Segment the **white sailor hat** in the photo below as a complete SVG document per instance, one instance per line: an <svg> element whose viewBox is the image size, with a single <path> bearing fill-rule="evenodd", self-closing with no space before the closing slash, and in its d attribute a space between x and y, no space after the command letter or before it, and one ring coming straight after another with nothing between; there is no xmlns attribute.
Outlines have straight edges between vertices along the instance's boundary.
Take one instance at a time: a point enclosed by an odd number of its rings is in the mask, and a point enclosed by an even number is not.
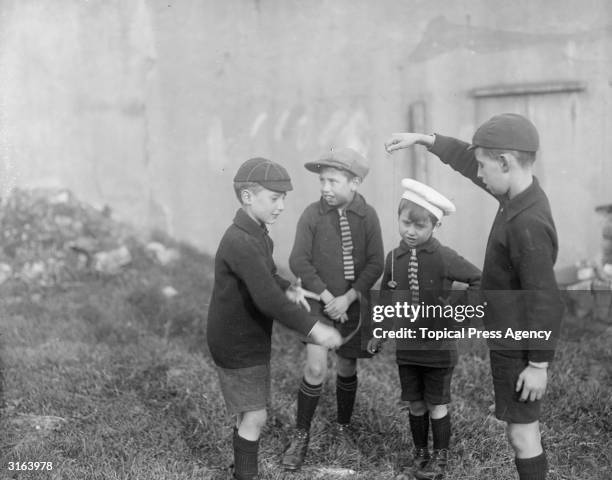
<svg viewBox="0 0 612 480"><path fill-rule="evenodd" d="M449 215L456 211L454 204L448 199L432 188L422 183L410 178L404 178L401 182L402 187L406 190L401 197L413 202L429 211L439 220L445 215Z"/></svg>

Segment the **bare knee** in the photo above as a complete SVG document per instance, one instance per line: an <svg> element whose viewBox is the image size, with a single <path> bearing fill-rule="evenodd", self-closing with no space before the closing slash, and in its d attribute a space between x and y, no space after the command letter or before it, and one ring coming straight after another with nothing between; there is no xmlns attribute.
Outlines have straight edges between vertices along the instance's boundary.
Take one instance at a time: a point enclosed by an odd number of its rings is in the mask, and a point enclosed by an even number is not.
<svg viewBox="0 0 612 480"><path fill-rule="evenodd" d="M409 403L409 407L410 413L414 416L420 416L424 415L427 411L427 405L425 401L419 400L417 401L410 401Z"/></svg>
<svg viewBox="0 0 612 480"><path fill-rule="evenodd" d="M530 458L538 455L542 453L541 440L539 428L539 422L534 422L529 424L508 424L506 431L508 440L518 458Z"/></svg>
<svg viewBox="0 0 612 480"><path fill-rule="evenodd" d="M243 438L253 441L258 439L267 420L267 413L265 409L260 410L245 412L244 411L238 430L239 435Z"/></svg>
<svg viewBox="0 0 612 480"><path fill-rule="evenodd" d="M318 359L314 360L309 359L306 364L304 372L305 377L307 382L313 385L318 385L324 382L327 372L327 361L324 362Z"/></svg>
<svg viewBox="0 0 612 480"><path fill-rule="evenodd" d="M264 426L267 420L267 412L264 408L264 410L260 410L248 412L245 412L243 416L241 425L245 425L251 427L255 429L261 430Z"/></svg>
<svg viewBox="0 0 612 480"><path fill-rule="evenodd" d="M355 359L342 357L338 355L337 358L337 372L339 376L346 377L351 377L356 374L356 370L357 360Z"/></svg>
<svg viewBox="0 0 612 480"><path fill-rule="evenodd" d="M428 403L427 404L427 408L429 412L432 419L440 419L446 416L448 413L447 405L436 405Z"/></svg>

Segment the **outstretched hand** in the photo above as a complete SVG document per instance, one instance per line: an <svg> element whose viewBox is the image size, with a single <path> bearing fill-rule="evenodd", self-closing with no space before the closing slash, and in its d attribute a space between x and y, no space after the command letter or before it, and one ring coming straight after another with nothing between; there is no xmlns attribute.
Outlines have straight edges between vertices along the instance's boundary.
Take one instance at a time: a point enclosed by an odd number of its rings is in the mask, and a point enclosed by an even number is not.
<svg viewBox="0 0 612 480"><path fill-rule="evenodd" d="M414 145L419 144L427 146L431 146L433 143L433 136L420 133L404 132L406 133L393 133L390 139L385 142L385 150L389 153L401 149L407 148Z"/></svg>
<svg viewBox="0 0 612 480"><path fill-rule="evenodd" d="M301 287L301 280L299 277L295 283L290 285L286 292L285 292L288 299L295 303L301 305L310 313L311 309L306 299L306 298L310 298L318 301L320 300L320 296L312 292Z"/></svg>

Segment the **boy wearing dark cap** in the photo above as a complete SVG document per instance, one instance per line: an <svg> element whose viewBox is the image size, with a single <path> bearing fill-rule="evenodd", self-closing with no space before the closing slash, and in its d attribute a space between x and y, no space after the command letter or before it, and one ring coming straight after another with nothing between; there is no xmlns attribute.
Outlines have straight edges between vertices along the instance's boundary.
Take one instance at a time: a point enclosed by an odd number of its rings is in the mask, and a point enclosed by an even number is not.
<svg viewBox="0 0 612 480"><path fill-rule="evenodd" d="M470 145L450 137L413 133L394 134L385 146L388 152L418 144L426 146L445 163L494 196L500 203L489 237L485 255L481 286L486 304L485 327L490 330L552 331L551 341L545 342L526 339L517 340L504 338L488 340L495 396L497 418L506 422L508 439L515 452L515 463L521 480L542 480L546 478L547 460L542 447L539 424L541 401L547 385L549 362L553 361L555 345L563 312L563 306L553 271L558 249L557 235L548 200L533 173L533 165L539 145L538 131L528 119L520 115L508 113L493 117L478 128Z"/></svg>
<svg viewBox="0 0 612 480"><path fill-rule="evenodd" d="M347 430L353 410L357 387L356 358L372 357L362 346L360 314L360 302L366 300L370 290L383 271L384 255L380 225L376 212L357 191L369 170L366 159L358 152L349 148L334 149L317 161L305 163L305 168L319 175L321 199L307 207L298 222L293 250L290 255L290 266L294 274L302 280L305 288L319 295L322 303L310 301L312 309L343 333L346 342L337 351L337 377L336 381L337 415L336 434L346 443L351 443ZM297 424L291 443L282 460L283 466L290 471L301 467L307 451L310 427L327 372L327 347L313 344L306 339L306 365L298 393Z"/></svg>
<svg viewBox="0 0 612 480"><path fill-rule="evenodd" d="M309 309L304 296L311 294L279 276L272 255L273 245L265 225L273 224L283 210L286 192L292 190L291 180L286 170L280 164L261 158L253 158L244 163L239 169L234 179L234 188L241 205L234 218L233 224L226 230L215 255L215 277L207 324L207 342L217 369L222 393L229 413L237 416L233 439L234 453L234 479L251 480L258 478L258 440L267 416L266 411L270 388L270 361L272 324L275 319L327 348L335 348L341 344L340 334L333 328L323 324L304 310L300 304Z"/></svg>

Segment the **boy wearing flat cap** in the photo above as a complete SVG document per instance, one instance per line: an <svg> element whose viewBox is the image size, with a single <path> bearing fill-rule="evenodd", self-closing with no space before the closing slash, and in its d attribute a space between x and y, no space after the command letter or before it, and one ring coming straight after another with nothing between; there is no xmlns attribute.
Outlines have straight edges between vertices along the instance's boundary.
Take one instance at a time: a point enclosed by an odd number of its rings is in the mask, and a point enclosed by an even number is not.
<svg viewBox="0 0 612 480"><path fill-rule="evenodd" d="M387 255L381 287L381 301L394 303L401 302L421 307L459 305L464 295L467 300L468 292L450 297L453 282L460 282L468 285L468 290L479 290L481 273L479 269L448 247L442 245L432 234L440 226L443 216L452 214L456 210L452 202L432 188L415 180L406 178L401 181L404 191L398 207L398 223L401 240L399 246ZM401 389L401 400L408 402L410 427L415 448L413 472L418 479L435 479L442 478L447 467L451 430L451 422L448 408L451 398L450 394L452 373L458 358L456 340L435 340L419 337L415 339L396 339L396 359L398 366ZM420 315L416 318L395 318L393 329L397 331L407 327L418 333L421 328L443 331L454 328L455 319ZM372 353L377 352L384 340L380 338L373 338L367 346ZM428 437L430 422L433 439L433 455L428 448ZM457 315L457 321L465 320Z"/></svg>
<svg viewBox="0 0 612 480"><path fill-rule="evenodd" d="M222 392L228 412L237 416L233 439L234 455L234 479L251 480L258 478L258 440L267 416L266 411L270 390L270 360L272 324L275 319L327 348L335 348L341 344L340 334L333 328L323 324L300 306L310 309L304 297L312 294L278 276L272 255L273 247L266 225L273 224L283 210L286 192L292 190L291 180L286 170L279 164L263 158L254 158L245 162L239 169L234 179L234 188L241 206L222 238L215 257L215 276L207 323L207 342L216 366Z"/></svg>
<svg viewBox="0 0 612 480"><path fill-rule="evenodd" d="M360 303L367 301L369 291L382 273L384 256L380 225L376 212L357 191L369 170L366 159L358 152L349 148L334 149L317 161L306 163L304 168L319 175L321 199L307 207L298 222L294 245L290 257L290 266L294 274L302 279L304 287L320 296L321 302L310 302L313 311L318 313L343 334L345 343L337 350L337 375L336 382L337 416L336 434L341 443L353 445L347 430L353 411L357 388L356 359L371 356L362 346ZM283 466L289 470L298 470L304 461L309 441L309 431L327 373L328 347L313 344L306 339L306 364L298 393L297 424L291 443L282 460Z"/></svg>
<svg viewBox="0 0 612 480"><path fill-rule="evenodd" d="M445 163L494 196L500 204L487 242L481 287L486 301L485 328L492 330L506 329L539 331L550 330L554 340L558 336L563 308L553 270L558 250L557 235L548 200L532 170L539 144L538 131L528 119L520 115L508 113L494 116L476 130L471 145L450 137L413 133L394 134L385 146L389 152L417 144L426 146ZM541 402L548 380L548 367L554 356L555 341L536 343L529 339L488 339L495 396L496 416L507 423L507 435L515 454L515 463L521 480L541 480L546 478L547 460L542 447L539 424Z"/></svg>

